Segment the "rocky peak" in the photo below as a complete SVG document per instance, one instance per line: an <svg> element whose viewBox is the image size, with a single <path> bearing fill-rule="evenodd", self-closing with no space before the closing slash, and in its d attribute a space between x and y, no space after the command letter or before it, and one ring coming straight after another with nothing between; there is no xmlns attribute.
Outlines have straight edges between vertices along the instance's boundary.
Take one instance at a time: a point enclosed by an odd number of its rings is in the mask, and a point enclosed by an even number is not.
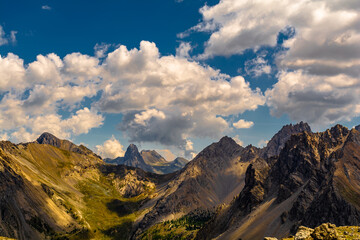
<svg viewBox="0 0 360 240"><path fill-rule="evenodd" d="M130 144L127 149L121 163L119 163L128 166L137 167L142 169L146 171L150 171L151 166L150 166L147 164L145 162L143 158L139 152L137 146L133 144Z"/></svg>
<svg viewBox="0 0 360 240"><path fill-rule="evenodd" d="M355 129L358 131L360 131L360 125L356 126L355 125Z"/></svg>
<svg viewBox="0 0 360 240"><path fill-rule="evenodd" d="M344 140L349 133L349 129L339 124L338 124L330 129L328 129L324 132L321 135L325 142L328 148L336 147L337 146L342 143L343 143Z"/></svg>
<svg viewBox="0 0 360 240"><path fill-rule="evenodd" d="M35 142L35 143L42 144L47 144L64 150L78 153L80 154L91 155L97 158L101 159L102 158L91 151L91 150L82 145L78 146L70 141L66 140L63 140L58 138L52 134L47 132L45 132L39 136Z"/></svg>
<svg viewBox="0 0 360 240"><path fill-rule="evenodd" d="M133 160L139 161L143 160L141 155L140 154L136 145L132 144L130 144L127 149L124 156L124 160L127 161L135 161Z"/></svg>
<svg viewBox="0 0 360 240"><path fill-rule="evenodd" d="M308 124L301 121L300 123L293 125L291 124L283 126L281 130L273 136L271 140L268 143L262 155L265 158L278 155L283 147L284 147L286 142L288 141L291 136L291 135L299 133L306 131L307 132L311 132L311 128Z"/></svg>
<svg viewBox="0 0 360 240"><path fill-rule="evenodd" d="M143 158L146 163L151 165L155 164L167 163L166 159L162 157L159 153L154 150L142 150L140 153L140 154Z"/></svg>
<svg viewBox="0 0 360 240"><path fill-rule="evenodd" d="M56 147L60 147L61 143L61 140L53 135L53 134L47 132L43 132L37 139L36 142L40 144L48 144Z"/></svg>
<svg viewBox="0 0 360 240"><path fill-rule="evenodd" d="M221 158L224 156L232 156L235 152L239 152L244 148L239 145L231 138L227 136L223 136L219 141L219 142L214 143L207 147L198 154L193 161L198 158L213 159Z"/></svg>

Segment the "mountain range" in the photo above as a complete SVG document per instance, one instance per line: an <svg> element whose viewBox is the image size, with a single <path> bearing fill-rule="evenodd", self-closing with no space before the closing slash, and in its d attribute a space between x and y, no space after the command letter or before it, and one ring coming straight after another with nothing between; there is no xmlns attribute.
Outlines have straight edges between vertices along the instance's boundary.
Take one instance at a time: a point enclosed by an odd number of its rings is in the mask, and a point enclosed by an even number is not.
<svg viewBox="0 0 360 240"><path fill-rule="evenodd" d="M122 158L104 160L83 145L78 146L66 140L61 140L49 133L45 133L32 143L16 144L6 141L0 141L0 236L18 239L223 239L263 239L267 237L285 237L296 233L300 226L314 228L327 221L337 225L360 225L360 125L352 129L337 125L323 132L313 133L307 123L302 123L284 126L268 143L266 147L240 146L231 138L226 136L205 148L190 163L182 158L169 163L155 151L147 150L139 151L135 145L130 145Z"/></svg>
<svg viewBox="0 0 360 240"><path fill-rule="evenodd" d="M173 161L169 162L166 160L158 153L154 150L143 150L139 153L137 146L133 144L130 144L127 149L125 153L124 157L118 157L114 159L104 159L105 163L123 165L140 168L146 171L155 173L160 174L165 174L174 172L183 168L188 162L185 158L179 157L175 158Z"/></svg>

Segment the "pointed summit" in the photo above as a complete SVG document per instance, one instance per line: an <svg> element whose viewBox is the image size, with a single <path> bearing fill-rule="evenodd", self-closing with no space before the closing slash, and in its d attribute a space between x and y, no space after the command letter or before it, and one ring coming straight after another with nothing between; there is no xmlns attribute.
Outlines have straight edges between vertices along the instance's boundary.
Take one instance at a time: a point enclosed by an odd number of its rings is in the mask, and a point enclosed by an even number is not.
<svg viewBox="0 0 360 240"><path fill-rule="evenodd" d="M273 136L271 140L268 143L265 149L264 150L263 157L267 158L272 156L279 155L279 154L281 150L284 146L287 141L291 136L291 135L299 133L306 131L307 132L312 132L310 127L308 124L301 121L300 123L293 125L291 124L283 126L281 130Z"/></svg>
<svg viewBox="0 0 360 240"><path fill-rule="evenodd" d="M133 144L130 144L127 149L124 156L119 164L123 164L123 165L135 167L140 168L146 171L151 171L151 166L147 165L138 150L137 146Z"/></svg>
<svg viewBox="0 0 360 240"><path fill-rule="evenodd" d="M78 146L70 141L57 138L56 136L48 132L44 132L39 136L35 142L35 143L42 144L47 144L64 150L78 153L87 155L89 154L97 157L102 158L95 154L89 149L82 145Z"/></svg>
<svg viewBox="0 0 360 240"><path fill-rule="evenodd" d="M37 139L36 142L40 144L48 144L56 147L60 147L61 145L61 140L52 134L47 132L43 132Z"/></svg>

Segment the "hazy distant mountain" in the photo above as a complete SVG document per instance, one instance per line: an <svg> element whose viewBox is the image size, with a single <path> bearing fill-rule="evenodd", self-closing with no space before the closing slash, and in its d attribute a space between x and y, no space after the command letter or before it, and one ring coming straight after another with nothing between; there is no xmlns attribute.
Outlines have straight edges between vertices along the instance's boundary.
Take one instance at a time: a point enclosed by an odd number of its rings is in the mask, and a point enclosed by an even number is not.
<svg viewBox="0 0 360 240"><path fill-rule="evenodd" d="M189 161L180 157L175 159L174 161L169 162L164 159L161 155L154 150L141 150L140 154L135 144L130 144L126 152L124 157L120 157L113 159L105 159L105 162L112 164L124 164L122 165L137 167L149 172L160 174L165 174L174 172L179 170L183 168Z"/></svg>
<svg viewBox="0 0 360 240"><path fill-rule="evenodd" d="M146 164L151 165L160 165L165 163L165 164L169 161L167 161L158 153L154 150L142 150L140 153L140 154L143 158Z"/></svg>

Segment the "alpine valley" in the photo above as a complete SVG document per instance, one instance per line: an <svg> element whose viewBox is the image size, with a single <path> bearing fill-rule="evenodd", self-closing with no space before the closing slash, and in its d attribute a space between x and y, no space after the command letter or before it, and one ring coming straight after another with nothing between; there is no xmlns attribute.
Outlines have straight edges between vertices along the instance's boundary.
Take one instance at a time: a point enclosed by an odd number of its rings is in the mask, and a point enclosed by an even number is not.
<svg viewBox="0 0 360 240"><path fill-rule="evenodd" d="M230 137L224 137L204 149L191 161L178 157L170 163L154 150L140 150L131 143L123 157L104 160L83 145L78 146L67 140L62 140L49 133L44 133L34 142L15 144L8 141L0 141L0 237L23 240L32 239L230 239L257 240L296 236L289 239L356 239L357 234L349 238L340 237L352 230L359 231L357 227L350 227L360 224L360 126L351 129L337 125L323 132L312 132L308 124L301 122L295 125L285 125L262 149L251 145L244 147L239 145Z"/></svg>

